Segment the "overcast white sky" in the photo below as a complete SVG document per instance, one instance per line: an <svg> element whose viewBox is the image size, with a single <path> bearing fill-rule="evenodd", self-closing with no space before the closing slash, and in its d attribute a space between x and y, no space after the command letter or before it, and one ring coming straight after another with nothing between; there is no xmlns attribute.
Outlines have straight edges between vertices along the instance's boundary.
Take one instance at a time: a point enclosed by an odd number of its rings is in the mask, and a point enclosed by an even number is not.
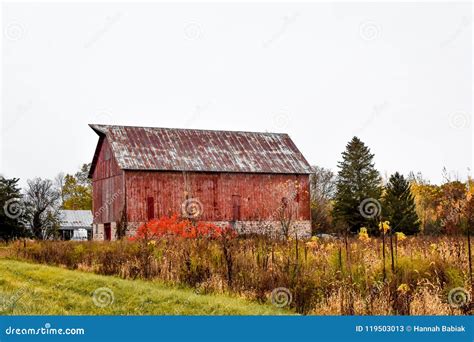
<svg viewBox="0 0 474 342"><path fill-rule="evenodd" d="M287 4L166 4L162 3L124 4L59 4L2 4L2 79L0 173L8 177L20 177L23 181L36 176L52 178L60 171L74 172L83 162L91 162L98 136L88 127L87 123L100 123L183 128L288 132L311 164L335 169L347 142L356 134L375 152L375 165L381 173L420 171L433 182L440 182L443 167L465 179L472 162L472 10L470 4L411 3L383 4L370 3L334 4L321 3Z"/></svg>

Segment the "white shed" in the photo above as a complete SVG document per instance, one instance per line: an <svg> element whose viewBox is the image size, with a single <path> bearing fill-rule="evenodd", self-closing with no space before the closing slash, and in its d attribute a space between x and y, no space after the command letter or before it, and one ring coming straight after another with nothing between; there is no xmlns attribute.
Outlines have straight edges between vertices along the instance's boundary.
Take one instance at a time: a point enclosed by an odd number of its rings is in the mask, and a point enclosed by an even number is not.
<svg viewBox="0 0 474 342"><path fill-rule="evenodd" d="M66 240L84 240L91 239L92 235L92 224L93 220L92 211L88 210L60 210L60 229L62 238Z"/></svg>

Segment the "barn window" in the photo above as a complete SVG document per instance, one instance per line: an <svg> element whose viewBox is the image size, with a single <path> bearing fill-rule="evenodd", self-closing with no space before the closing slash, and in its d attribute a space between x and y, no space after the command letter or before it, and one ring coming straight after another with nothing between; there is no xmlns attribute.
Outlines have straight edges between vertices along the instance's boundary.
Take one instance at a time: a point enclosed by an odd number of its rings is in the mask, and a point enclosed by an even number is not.
<svg viewBox="0 0 474 342"><path fill-rule="evenodd" d="M287 207L289 203L289 199L286 197L282 197L281 202L283 207L285 208Z"/></svg>
<svg viewBox="0 0 474 342"><path fill-rule="evenodd" d="M107 148L104 153L104 160L106 160L106 161L110 159L110 152Z"/></svg>
<svg viewBox="0 0 474 342"><path fill-rule="evenodd" d="M232 195L232 199L233 215L233 221L237 221L241 219L241 212L240 207L241 209L241 196L239 195Z"/></svg>
<svg viewBox="0 0 474 342"><path fill-rule="evenodd" d="M154 209L154 198L152 197L147 197L147 219L150 220L154 218L155 218Z"/></svg>

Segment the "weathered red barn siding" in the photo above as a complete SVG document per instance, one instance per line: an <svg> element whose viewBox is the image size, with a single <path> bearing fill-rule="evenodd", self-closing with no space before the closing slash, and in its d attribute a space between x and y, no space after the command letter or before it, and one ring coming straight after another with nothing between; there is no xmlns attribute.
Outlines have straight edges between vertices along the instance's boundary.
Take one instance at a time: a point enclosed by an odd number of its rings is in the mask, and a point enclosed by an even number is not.
<svg viewBox="0 0 474 342"><path fill-rule="evenodd" d="M267 220L278 220L276 212L281 205L283 196L290 200L295 211L295 220L310 220L309 175L265 174L225 173L186 172L159 172L125 171L125 182L128 219L129 222L140 222L147 221L150 210L148 198L153 197L153 213L155 217L181 213L181 204L188 198L197 198L202 203L203 209L201 220L210 221L231 221L235 219L235 209L233 196L240 196L240 211L238 220L246 221ZM294 192L288 184L299 184L298 190Z"/></svg>
<svg viewBox="0 0 474 342"><path fill-rule="evenodd" d="M141 222L166 215L183 214L182 205L188 199L198 200L203 208L199 219L220 224L232 223L233 228L240 233L272 233L279 230L279 209L286 204L292 213L293 227L302 236L308 236L311 230L310 221L309 175L311 167L288 135L276 133L242 132L120 126L90 125L100 137L89 175L93 181L94 239L112 239L125 211L130 235Z"/></svg>
<svg viewBox="0 0 474 342"><path fill-rule="evenodd" d="M124 206L124 193L123 189L124 179L124 172L119 167L111 150L109 142L105 138L101 138L102 142L99 142L94 159L96 159L96 165L92 173L93 191L93 223L100 223L115 222L120 218L121 212Z"/></svg>

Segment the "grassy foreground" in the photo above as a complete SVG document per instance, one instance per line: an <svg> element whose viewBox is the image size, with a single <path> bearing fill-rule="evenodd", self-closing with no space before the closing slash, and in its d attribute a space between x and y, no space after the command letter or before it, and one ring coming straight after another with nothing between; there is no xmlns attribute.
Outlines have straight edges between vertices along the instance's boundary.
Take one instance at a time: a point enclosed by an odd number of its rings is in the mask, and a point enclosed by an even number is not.
<svg viewBox="0 0 474 342"><path fill-rule="evenodd" d="M222 295L209 295L199 294L189 289L182 289L155 282L136 280L125 280L109 276L103 276L77 271L66 270L61 268L41 265L5 259L0 259L0 314L5 315L80 315L84 314L93 315L264 315L287 314L291 312L279 309L271 305L261 305L244 299Z"/></svg>

